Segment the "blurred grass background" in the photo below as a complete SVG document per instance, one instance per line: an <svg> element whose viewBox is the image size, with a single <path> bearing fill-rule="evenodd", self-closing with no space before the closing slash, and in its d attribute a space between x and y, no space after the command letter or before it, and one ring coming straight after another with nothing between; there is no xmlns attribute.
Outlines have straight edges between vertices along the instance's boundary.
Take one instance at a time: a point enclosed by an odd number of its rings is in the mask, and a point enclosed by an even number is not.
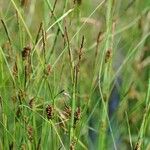
<svg viewBox="0 0 150 150"><path fill-rule="evenodd" d="M150 150L150 130L149 126L150 120L149 112L150 88L150 6L150 0L130 0L126 1L120 0L76 0L72 1L66 0L61 1L57 0L0 0L0 16L1 20L0 27L0 127L0 149L78 149L89 149L93 150L110 149L126 150L133 149L137 150L141 149L146 150Z"/></svg>

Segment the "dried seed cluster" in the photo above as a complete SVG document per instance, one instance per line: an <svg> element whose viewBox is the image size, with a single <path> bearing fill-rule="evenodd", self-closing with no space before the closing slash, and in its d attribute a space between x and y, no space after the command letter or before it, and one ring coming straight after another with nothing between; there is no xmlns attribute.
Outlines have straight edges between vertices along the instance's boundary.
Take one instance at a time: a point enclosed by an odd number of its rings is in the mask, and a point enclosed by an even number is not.
<svg viewBox="0 0 150 150"><path fill-rule="evenodd" d="M48 120L52 119L53 115L53 109L51 105L48 105L46 108L46 112Z"/></svg>
<svg viewBox="0 0 150 150"><path fill-rule="evenodd" d="M112 50L110 49L108 49L105 56L105 63L107 63L112 56Z"/></svg>
<svg viewBox="0 0 150 150"><path fill-rule="evenodd" d="M32 143L33 140L33 138L34 132L32 126L28 126L27 129L29 139Z"/></svg>
<svg viewBox="0 0 150 150"><path fill-rule="evenodd" d="M32 49L28 46L26 47L24 47L22 52L22 56L23 60L25 60L29 57L31 50Z"/></svg>
<svg viewBox="0 0 150 150"><path fill-rule="evenodd" d="M76 139L75 141L75 139L71 142L70 149L71 150L75 150Z"/></svg>
<svg viewBox="0 0 150 150"><path fill-rule="evenodd" d="M16 61L13 67L13 71L12 71L14 76L17 77L18 77L18 69Z"/></svg>
<svg viewBox="0 0 150 150"><path fill-rule="evenodd" d="M66 118L70 118L71 116L71 108L67 106L65 106L64 110L64 114Z"/></svg>
<svg viewBox="0 0 150 150"><path fill-rule="evenodd" d="M51 72L51 66L52 65L48 64L45 69L44 72L45 75L49 76Z"/></svg>
<svg viewBox="0 0 150 150"><path fill-rule="evenodd" d="M30 98L29 104L30 108L33 108L34 106L34 98L32 98L31 100Z"/></svg>
<svg viewBox="0 0 150 150"><path fill-rule="evenodd" d="M81 117L81 111L80 107L78 107L75 113L74 118L74 128L76 125L78 120L79 121Z"/></svg>
<svg viewBox="0 0 150 150"><path fill-rule="evenodd" d="M77 3L79 5L81 5L82 1L83 0L74 0L74 4Z"/></svg>

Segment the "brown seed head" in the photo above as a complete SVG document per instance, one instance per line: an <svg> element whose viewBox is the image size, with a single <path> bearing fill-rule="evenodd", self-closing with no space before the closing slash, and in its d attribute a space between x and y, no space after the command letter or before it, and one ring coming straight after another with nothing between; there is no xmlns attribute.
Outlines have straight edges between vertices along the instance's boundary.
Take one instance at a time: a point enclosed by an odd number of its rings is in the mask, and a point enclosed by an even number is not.
<svg viewBox="0 0 150 150"><path fill-rule="evenodd" d="M46 108L46 112L48 120L51 119L52 119L53 115L53 109L51 105L48 105Z"/></svg>
<svg viewBox="0 0 150 150"><path fill-rule="evenodd" d="M76 125L77 121L79 121L81 117L81 111L80 107L78 107L75 113L74 118L74 128Z"/></svg>
<svg viewBox="0 0 150 150"><path fill-rule="evenodd" d="M112 50L110 49L108 49L105 56L105 63L107 63L112 56Z"/></svg>
<svg viewBox="0 0 150 150"><path fill-rule="evenodd" d="M18 69L16 61L13 67L13 75L16 77L18 77Z"/></svg>
<svg viewBox="0 0 150 150"><path fill-rule="evenodd" d="M28 46L26 47L24 47L22 52L22 56L23 60L26 60L30 54L31 50L32 49Z"/></svg>
<svg viewBox="0 0 150 150"><path fill-rule="evenodd" d="M33 141L33 137L34 133L32 126L28 126L27 128L28 136L31 143Z"/></svg>
<svg viewBox="0 0 150 150"><path fill-rule="evenodd" d="M81 5L82 1L83 0L74 0L74 4L78 3L76 4Z"/></svg>
<svg viewBox="0 0 150 150"><path fill-rule="evenodd" d="M20 107L19 106L16 112L16 118L20 118L20 117L22 113L22 111Z"/></svg>
<svg viewBox="0 0 150 150"><path fill-rule="evenodd" d="M30 98L29 104L30 108L33 108L34 106L34 98L32 98L31 100Z"/></svg>
<svg viewBox="0 0 150 150"><path fill-rule="evenodd" d="M66 118L70 118L71 116L71 108L67 106L65 106L64 110L64 114Z"/></svg>
<svg viewBox="0 0 150 150"><path fill-rule="evenodd" d="M138 141L135 146L134 150L140 150L141 148L141 143L142 142Z"/></svg>
<svg viewBox="0 0 150 150"><path fill-rule="evenodd" d="M27 0L21 0L21 6L27 7L29 1Z"/></svg>
<svg viewBox="0 0 150 150"><path fill-rule="evenodd" d="M70 150L75 150L76 139L75 141L74 139L71 143L70 148Z"/></svg>
<svg viewBox="0 0 150 150"><path fill-rule="evenodd" d="M44 71L45 75L48 75L46 76L50 75L51 71L51 66L52 65L48 64L45 69Z"/></svg>

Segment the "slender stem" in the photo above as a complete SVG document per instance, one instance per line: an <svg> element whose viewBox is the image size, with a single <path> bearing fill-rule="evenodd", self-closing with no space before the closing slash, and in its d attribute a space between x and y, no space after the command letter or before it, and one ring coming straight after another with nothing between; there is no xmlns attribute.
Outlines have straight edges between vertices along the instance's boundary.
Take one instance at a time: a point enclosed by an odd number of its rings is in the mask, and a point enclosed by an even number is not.
<svg viewBox="0 0 150 150"><path fill-rule="evenodd" d="M106 63L106 57L108 50L111 50L111 37L108 35L111 35L112 29L112 8L113 0L108 0L107 3L107 7L106 24L106 37L105 46L104 48L102 57L103 59L101 62L100 68L99 71L99 88L103 87L102 89L103 97L104 95L104 100L102 104L102 105L106 105L102 107L102 112L100 124L99 135L99 139L98 146L100 150L102 150L106 149L106 141L107 123L107 119L108 103L110 83L110 66L111 62L109 59ZM100 81L103 66L102 68L103 63L104 65L104 71L103 84L104 86L101 85ZM105 58L105 63L104 61ZM106 107L106 111L105 109Z"/></svg>

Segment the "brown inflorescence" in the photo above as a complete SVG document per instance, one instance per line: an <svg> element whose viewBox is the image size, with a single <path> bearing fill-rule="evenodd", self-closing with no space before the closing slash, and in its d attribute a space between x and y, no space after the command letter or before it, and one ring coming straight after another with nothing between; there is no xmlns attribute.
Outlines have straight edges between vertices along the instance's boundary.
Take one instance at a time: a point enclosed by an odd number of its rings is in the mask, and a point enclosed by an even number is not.
<svg viewBox="0 0 150 150"><path fill-rule="evenodd" d="M45 75L49 76L51 72L51 65L49 63L44 70Z"/></svg>
<svg viewBox="0 0 150 150"><path fill-rule="evenodd" d="M74 0L74 4L78 3L76 4L81 5L82 1L83 0Z"/></svg>
<svg viewBox="0 0 150 150"><path fill-rule="evenodd" d="M27 0L21 0L21 6L24 7L22 6L27 7L27 5L29 1Z"/></svg>
<svg viewBox="0 0 150 150"><path fill-rule="evenodd" d="M33 137L34 133L32 126L28 126L27 128L28 136L31 143L33 141Z"/></svg>
<svg viewBox="0 0 150 150"><path fill-rule="evenodd" d="M75 141L75 139L71 142L70 149L71 150L75 150L76 139Z"/></svg>
<svg viewBox="0 0 150 150"><path fill-rule="evenodd" d="M134 150L140 150L141 148L141 143L139 142L137 142L135 146Z"/></svg>
<svg viewBox="0 0 150 150"><path fill-rule="evenodd" d="M79 121L81 117L81 111L80 107L78 107L74 115L74 128L76 125L78 120Z"/></svg>
<svg viewBox="0 0 150 150"><path fill-rule="evenodd" d="M31 100L30 98L29 105L31 109L34 107L34 98L32 98Z"/></svg>
<svg viewBox="0 0 150 150"><path fill-rule="evenodd" d="M66 118L70 118L71 116L71 108L67 106L65 106L64 110L64 114Z"/></svg>
<svg viewBox="0 0 150 150"><path fill-rule="evenodd" d="M16 112L16 120L18 117L19 119L22 113L22 110L19 106Z"/></svg>
<svg viewBox="0 0 150 150"><path fill-rule="evenodd" d="M46 108L46 112L48 120L52 119L53 115L53 109L51 105L48 105Z"/></svg>
<svg viewBox="0 0 150 150"><path fill-rule="evenodd" d="M105 59L105 63L107 63L112 56L112 50L110 49L109 48L106 52Z"/></svg>
<svg viewBox="0 0 150 150"><path fill-rule="evenodd" d="M23 60L25 60L29 57L31 50L32 49L28 46L26 47L24 47L22 52L22 56Z"/></svg>
<svg viewBox="0 0 150 150"><path fill-rule="evenodd" d="M18 77L18 69L16 61L13 67L13 75L16 77Z"/></svg>

